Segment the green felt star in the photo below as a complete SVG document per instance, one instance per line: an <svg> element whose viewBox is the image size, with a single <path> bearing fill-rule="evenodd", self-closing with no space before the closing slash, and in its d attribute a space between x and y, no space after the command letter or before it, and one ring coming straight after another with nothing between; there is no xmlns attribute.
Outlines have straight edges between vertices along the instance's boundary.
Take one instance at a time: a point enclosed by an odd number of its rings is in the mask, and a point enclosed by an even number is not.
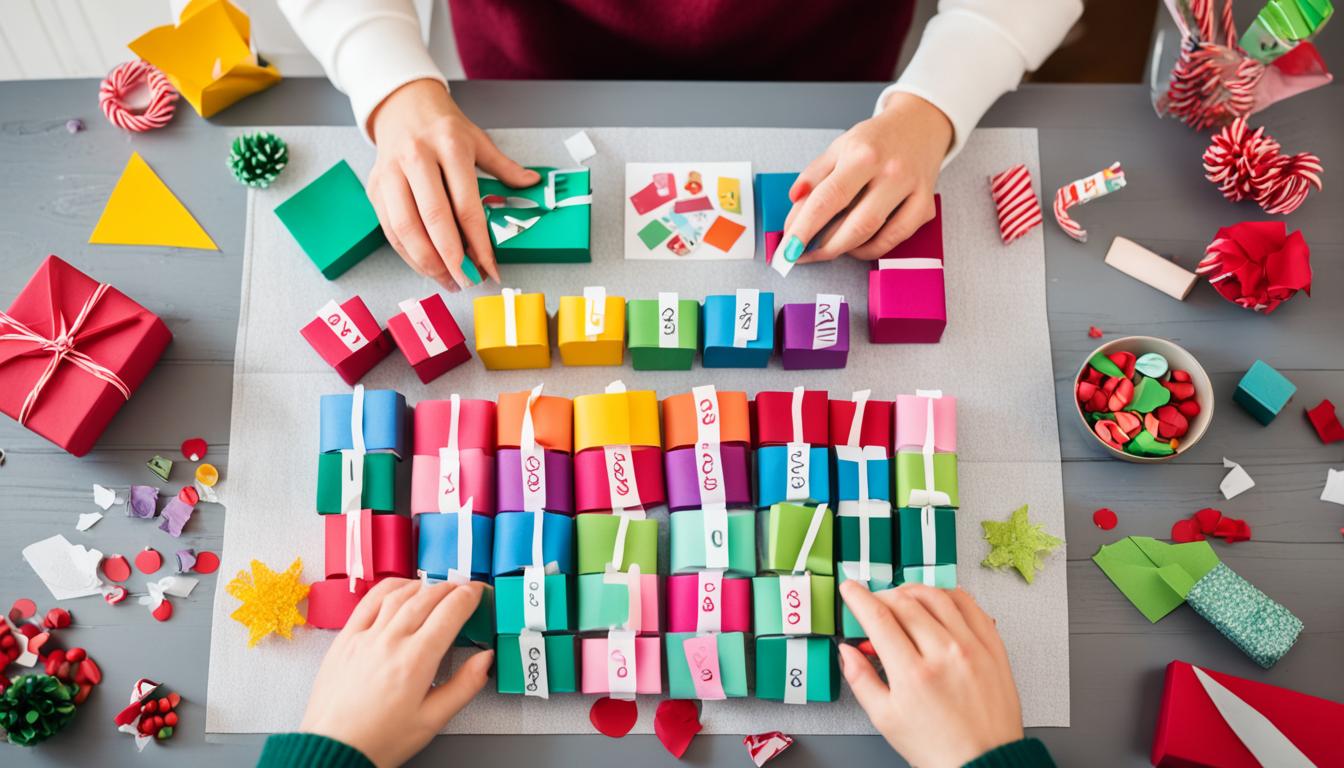
<svg viewBox="0 0 1344 768"><path fill-rule="evenodd" d="M1050 553L1063 542L1059 539L1041 530L1041 525L1031 523L1028 518L1028 507L1025 505L1014 511L1007 522L982 521L986 541L990 543L992 549L981 565L994 568L1015 567L1028 583L1032 583L1037 570L1042 567L1043 556Z"/></svg>

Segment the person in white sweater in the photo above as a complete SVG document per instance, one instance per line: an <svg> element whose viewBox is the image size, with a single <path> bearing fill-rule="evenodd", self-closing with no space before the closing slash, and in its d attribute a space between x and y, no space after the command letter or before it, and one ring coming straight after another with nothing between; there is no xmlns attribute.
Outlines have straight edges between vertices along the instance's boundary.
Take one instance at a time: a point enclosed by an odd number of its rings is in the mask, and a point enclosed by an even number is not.
<svg viewBox="0 0 1344 768"><path fill-rule="evenodd" d="M912 12L913 0L708 0L668 2L652 0L449 0L458 46L469 78L775 79L872 80L891 72ZM843 255L876 260L933 217L933 192L941 167L955 156L990 105L1046 59L1081 15L1082 0L941 0L908 67L879 95L872 115L854 125L804 169L789 194L794 203L777 256L802 262L830 260ZM412 268L453 291L470 284L460 265L466 257L497 282L499 277L476 184L477 167L514 187L537 183L537 175L503 154L454 102L446 80L424 46L411 0L279 0L280 8L336 86L350 97L357 125L378 149L367 191L390 243Z"/></svg>

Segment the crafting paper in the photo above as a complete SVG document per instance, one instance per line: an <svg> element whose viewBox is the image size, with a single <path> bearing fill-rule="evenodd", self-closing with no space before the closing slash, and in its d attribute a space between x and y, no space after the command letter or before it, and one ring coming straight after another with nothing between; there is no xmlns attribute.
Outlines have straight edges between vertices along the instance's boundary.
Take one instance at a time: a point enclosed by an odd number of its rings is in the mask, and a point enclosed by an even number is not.
<svg viewBox="0 0 1344 768"><path fill-rule="evenodd" d="M835 701L839 694L840 688L836 646L829 638L819 637L802 638L758 637L756 641L756 696L760 699L790 703L796 701L789 689L794 688L797 695L796 703L825 702ZM791 645L800 652L793 664L786 663L791 655L786 648Z"/></svg>
<svg viewBox="0 0 1344 768"><path fill-rule="evenodd" d="M668 696L673 699L719 700L747 696L746 636L740 632L730 632L705 634L669 632L665 637L668 678Z"/></svg>
<svg viewBox="0 0 1344 768"><path fill-rule="evenodd" d="M750 578L733 578L705 579L715 574L701 573L673 575L666 578L667 632L721 631L726 632L749 632L751 628L752 583ZM706 610L702 585L707 582L716 583L718 588L712 591L719 596L712 608L717 617L718 630L704 627Z"/></svg>
<svg viewBox="0 0 1344 768"><path fill-rule="evenodd" d="M407 457L406 415L407 409L405 397L400 392L378 389L364 389L363 394L361 420L364 449L371 452L389 451L401 458ZM352 449L354 445L352 433L352 416L353 394L324 394L319 398L320 424L319 451L323 453ZM428 409L440 401L421 402L416 409ZM422 421L417 418L417 427L423 430ZM417 433L416 446L423 443Z"/></svg>
<svg viewBox="0 0 1344 768"><path fill-rule="evenodd" d="M667 451L664 456L666 483L669 507L672 512L699 507L707 501L700 485L707 463L694 446ZM743 508L751 506L751 481L749 473L749 451L745 443L726 443L718 445L717 461L712 463L719 469L721 476L716 481L722 497L719 503L731 508Z"/></svg>
<svg viewBox="0 0 1344 768"><path fill-rule="evenodd" d="M341 160L276 207L274 211L301 249L327 279L334 280L385 243L386 239L360 179L345 161Z"/></svg>
<svg viewBox="0 0 1344 768"><path fill-rule="evenodd" d="M754 210L753 193L750 185L742 186L739 180L751 178L751 164L746 162L673 163L627 163L625 167L624 254L628 260L694 260L753 259L755 250L754 220L750 213Z"/></svg>
<svg viewBox="0 0 1344 768"><path fill-rule="evenodd" d="M136 485L131 485L127 504L127 515L145 520L151 518L157 514L157 507L158 491L154 486Z"/></svg>
<svg viewBox="0 0 1344 768"><path fill-rule="evenodd" d="M92 513L80 513L75 529L82 532L88 530L103 518L102 514L97 511Z"/></svg>
<svg viewBox="0 0 1344 768"><path fill-rule="evenodd" d="M763 368L767 366L774 350L774 316L775 297L773 293L754 289L738 289L733 295L706 295L701 312L701 323L704 335L702 354L702 365L707 368Z"/></svg>
<svg viewBox="0 0 1344 768"><path fill-rule="evenodd" d="M1158 621L1184 602L1191 588L1220 562L1206 540L1181 544L1167 544L1148 537L1126 537L1101 548L1092 559L1123 594L1152 622Z"/></svg>
<svg viewBox="0 0 1344 768"><path fill-rule="evenodd" d="M1220 483L1220 490L1226 499L1231 499L1251 488L1255 485L1254 481L1246 470L1239 464L1223 457L1223 466L1229 470Z"/></svg>
<svg viewBox="0 0 1344 768"><path fill-rule="evenodd" d="M176 247L210 250L219 250L214 242L185 207L138 153L134 151L122 172L89 239L89 244L140 245Z"/></svg>
<svg viewBox="0 0 1344 768"><path fill-rule="evenodd" d="M102 583L96 571L103 556L101 552L70 543L63 535L58 534L26 546L21 553L57 601L101 593Z"/></svg>
<svg viewBox="0 0 1344 768"><path fill-rule="evenodd" d="M1338 504L1344 505L1344 470L1338 470L1331 468L1327 470L1327 478L1321 496L1321 500Z"/></svg>
<svg viewBox="0 0 1344 768"><path fill-rule="evenodd" d="M104 511L108 510L113 504L117 503L117 496L115 491L94 483L93 490L94 503L100 507Z"/></svg>
<svg viewBox="0 0 1344 768"><path fill-rule="evenodd" d="M1105 257L1106 264L1178 300L1185 300L1198 278L1196 274L1177 265L1172 261L1142 247L1127 238L1117 236L1113 241Z"/></svg>
<svg viewBox="0 0 1344 768"><path fill-rule="evenodd" d="M671 573L686 573L706 568L705 513L701 508L674 512L669 516ZM731 576L753 576L756 572L755 535L755 513L748 510L726 512L726 540L727 562L723 569Z"/></svg>
<svg viewBox="0 0 1344 768"><path fill-rule="evenodd" d="M572 160L577 164L582 164L596 155L597 151L589 135L585 131L581 130L565 139L564 145Z"/></svg>

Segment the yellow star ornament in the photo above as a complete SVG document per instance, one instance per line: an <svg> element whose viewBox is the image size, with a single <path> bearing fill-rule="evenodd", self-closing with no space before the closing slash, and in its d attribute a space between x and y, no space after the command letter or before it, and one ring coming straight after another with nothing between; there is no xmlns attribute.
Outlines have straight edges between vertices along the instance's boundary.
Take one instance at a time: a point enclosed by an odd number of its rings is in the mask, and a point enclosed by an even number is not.
<svg viewBox="0 0 1344 768"><path fill-rule="evenodd" d="M1036 571L1042 567L1043 556L1048 555L1061 544L1062 540L1044 532L1041 525L1031 523L1028 518L1028 507L1024 505L1013 512L1008 522L981 521L985 539L991 546L991 551L981 565L1001 569L1007 567L1015 567L1029 584L1033 582Z"/></svg>
<svg viewBox="0 0 1344 768"><path fill-rule="evenodd" d="M297 557L285 572L277 573L258 560L251 561L252 572L240 571L226 587L227 594L240 600L242 604L230 617L249 628L248 646L253 647L272 632L291 640L293 627L303 625L307 622L296 606L308 596L309 586L301 581L302 561Z"/></svg>

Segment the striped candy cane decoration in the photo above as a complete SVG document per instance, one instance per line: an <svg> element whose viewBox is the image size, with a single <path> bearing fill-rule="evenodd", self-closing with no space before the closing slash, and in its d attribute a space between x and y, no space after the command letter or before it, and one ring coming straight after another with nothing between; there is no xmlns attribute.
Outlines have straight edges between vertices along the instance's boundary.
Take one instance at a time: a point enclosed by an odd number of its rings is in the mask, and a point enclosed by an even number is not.
<svg viewBox="0 0 1344 768"><path fill-rule="evenodd" d="M102 81L100 88L99 103L109 122L126 131L141 132L163 127L170 121L175 111L175 103L179 95L162 72L144 60L134 60L119 65ZM141 112L134 112L124 102L125 96L142 81L150 91L150 101Z"/></svg>
<svg viewBox="0 0 1344 768"><path fill-rule="evenodd" d="M1025 164L1019 164L991 177L990 181L992 198L996 207L1002 241L1006 246L1042 223L1043 219L1038 199L1032 188L1032 179Z"/></svg>
<svg viewBox="0 0 1344 768"><path fill-rule="evenodd" d="M1087 242L1087 231L1067 214L1068 209L1077 205L1081 205L1120 189L1126 185L1125 175L1120 163L1116 163L1088 177L1071 182L1058 190L1055 197L1053 209L1056 220L1063 231L1072 238L1080 242Z"/></svg>

